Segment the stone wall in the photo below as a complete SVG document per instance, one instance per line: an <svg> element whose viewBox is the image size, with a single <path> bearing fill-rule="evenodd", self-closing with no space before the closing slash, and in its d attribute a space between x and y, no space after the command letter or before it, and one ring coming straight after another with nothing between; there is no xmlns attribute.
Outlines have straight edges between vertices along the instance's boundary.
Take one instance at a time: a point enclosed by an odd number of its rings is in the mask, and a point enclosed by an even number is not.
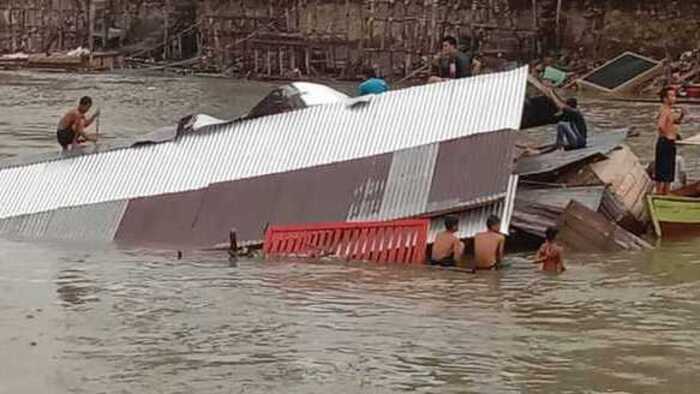
<svg viewBox="0 0 700 394"><path fill-rule="evenodd" d="M685 0L681 1L661 0L628 1L622 0L584 0L572 1L564 1L561 20L563 39L562 46L567 49L583 47L588 56L600 58L609 57L626 50L635 51L661 59L667 55L675 58L681 52L697 48L700 41L700 2Z"/></svg>
<svg viewBox="0 0 700 394"><path fill-rule="evenodd" d="M120 45L140 43L143 48L152 48L148 57L176 59L202 53L215 68L279 75L296 70L309 74L318 73L342 74L362 65L379 63L387 72L399 75L409 73L438 48L440 39L445 33L458 36L466 50L472 48L487 55L501 53L507 58L523 62L560 51L576 51L591 59L606 59L628 49L658 58L695 48L700 38L700 1L681 0L412 0L0 0L0 53L20 50L35 52L71 49L88 43L88 9L91 1L97 6L96 27L98 34L103 19L109 26L125 30L127 35ZM184 51L180 32L192 30Z"/></svg>

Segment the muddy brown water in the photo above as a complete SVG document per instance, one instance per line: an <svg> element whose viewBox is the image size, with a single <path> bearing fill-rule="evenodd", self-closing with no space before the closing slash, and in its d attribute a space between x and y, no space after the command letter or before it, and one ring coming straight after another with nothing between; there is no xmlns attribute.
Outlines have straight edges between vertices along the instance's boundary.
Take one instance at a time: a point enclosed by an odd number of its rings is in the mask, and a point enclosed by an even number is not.
<svg viewBox="0 0 700 394"><path fill-rule="evenodd" d="M700 377L700 259L698 240L667 242L648 252L568 256L568 272L558 276L540 274L516 255L511 270L477 275L361 264L240 261L235 267L217 253L188 254L179 262L172 251L122 249L116 246L0 240L0 393L328 393L441 392L472 393L696 393ZM57 116L83 93L95 96L103 110L102 131L116 142L167 124L187 113L204 112L227 119L240 114L265 94L274 84L156 76L114 75L89 76L54 74L0 73L0 155L6 156L56 150L52 138ZM657 106L587 100L582 103L591 123L596 127L637 126L642 134L628 142L646 160L653 149L653 119ZM547 129L533 131L535 137L544 138ZM689 158L700 153L687 149Z"/></svg>

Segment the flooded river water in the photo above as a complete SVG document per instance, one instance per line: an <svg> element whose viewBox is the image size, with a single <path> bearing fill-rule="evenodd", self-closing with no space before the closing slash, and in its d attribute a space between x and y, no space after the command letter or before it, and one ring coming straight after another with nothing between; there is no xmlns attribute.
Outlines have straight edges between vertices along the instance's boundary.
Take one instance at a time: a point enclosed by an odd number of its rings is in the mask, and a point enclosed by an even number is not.
<svg viewBox="0 0 700 394"><path fill-rule="evenodd" d="M41 243L0 240L0 393L373 393L410 391L472 393L696 393L700 377L700 257L697 240L666 243L649 252L568 256L569 271L559 276L543 275L518 258L508 271L472 275L415 268L408 269L386 266L242 261L233 267L221 253L188 254L178 262L171 251L121 249L113 245ZM227 119L244 112L274 85L260 83L154 76L86 76L0 72L0 157L53 150L56 118L82 94L92 94L103 111L101 131L115 142L169 124L187 113L204 112ZM612 104L588 99L583 106L593 124L600 127L635 125L643 135L628 141L645 160L652 150L654 105Z"/></svg>

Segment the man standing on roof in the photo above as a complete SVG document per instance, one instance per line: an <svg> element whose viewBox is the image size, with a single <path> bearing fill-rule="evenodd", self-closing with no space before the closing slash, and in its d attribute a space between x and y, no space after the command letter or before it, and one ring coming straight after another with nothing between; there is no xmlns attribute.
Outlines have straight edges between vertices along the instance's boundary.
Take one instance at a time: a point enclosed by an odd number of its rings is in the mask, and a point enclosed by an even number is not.
<svg viewBox="0 0 700 394"><path fill-rule="evenodd" d="M57 139L63 150L67 150L69 146L73 146L81 141L79 140L96 141L96 135L86 133L85 129L91 125L100 114L98 110L87 120L85 116L92 106L92 99L86 95L80 99L78 107L67 112L60 120L57 129Z"/></svg>
<svg viewBox="0 0 700 394"><path fill-rule="evenodd" d="M655 150L655 173L654 177L656 185L656 194L665 195L669 193L670 189L670 185L674 182L676 175L676 141L678 137L679 126L683 119L685 114L685 110L675 113L673 107L676 102L676 91L673 87L667 86L661 90L660 96L662 103L657 122L658 137Z"/></svg>
<svg viewBox="0 0 700 394"><path fill-rule="evenodd" d="M433 68L431 76L428 80L429 83L441 82L452 79L456 79L468 77L472 75L472 58L458 50L457 41L455 37L451 36L445 36L442 41L442 50L435 58L433 64Z"/></svg>

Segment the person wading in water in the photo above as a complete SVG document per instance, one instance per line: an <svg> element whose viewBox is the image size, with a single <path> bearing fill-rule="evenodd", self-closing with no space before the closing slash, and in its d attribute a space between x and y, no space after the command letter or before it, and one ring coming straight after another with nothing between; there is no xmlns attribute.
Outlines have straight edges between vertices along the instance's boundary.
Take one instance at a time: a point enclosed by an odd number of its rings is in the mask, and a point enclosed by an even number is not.
<svg viewBox="0 0 700 394"><path fill-rule="evenodd" d="M87 96L80 98L78 107L67 112L60 120L57 129L57 140L64 151L77 144L82 140L91 141L96 142L97 138L96 134L89 134L84 131L100 116L100 111L95 112L88 120L85 116L92 106L92 99Z"/></svg>
<svg viewBox="0 0 700 394"><path fill-rule="evenodd" d="M464 252L464 245L455 234L459 231L459 219L454 216L448 216L444 218L445 230L438 234L433 245L430 261L431 265L438 265L448 267L454 267L461 259Z"/></svg>
<svg viewBox="0 0 700 394"><path fill-rule="evenodd" d="M662 105L659 113L657 125L658 135L655 151L655 166L654 177L656 184L656 194L661 195L667 195L670 191L670 185L675 181L676 153L676 141L679 137L678 133L679 129L679 125L682 121L685 114L684 109L677 113L675 112L673 107L676 102L676 90L672 87L665 87L660 94Z"/></svg>

